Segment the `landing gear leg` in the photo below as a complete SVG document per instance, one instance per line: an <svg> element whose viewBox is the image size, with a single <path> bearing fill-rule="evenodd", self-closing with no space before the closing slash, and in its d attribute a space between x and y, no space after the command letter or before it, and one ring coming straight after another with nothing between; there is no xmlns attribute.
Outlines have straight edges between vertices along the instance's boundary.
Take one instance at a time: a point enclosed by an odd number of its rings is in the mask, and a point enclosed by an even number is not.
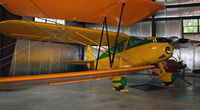
<svg viewBox="0 0 200 110"><path fill-rule="evenodd" d="M154 72L158 75L158 79L163 82L164 85L169 87L173 86L175 85L173 85L176 78L174 74L170 73L166 73L166 72L161 63L158 63L158 67L160 68L161 72L157 71L159 70L157 69L156 68L151 71Z"/></svg>

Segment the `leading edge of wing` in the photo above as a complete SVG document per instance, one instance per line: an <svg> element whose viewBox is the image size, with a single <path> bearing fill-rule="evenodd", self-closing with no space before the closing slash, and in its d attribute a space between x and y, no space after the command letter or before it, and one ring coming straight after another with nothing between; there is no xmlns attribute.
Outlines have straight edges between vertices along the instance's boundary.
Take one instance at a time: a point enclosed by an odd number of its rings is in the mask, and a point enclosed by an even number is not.
<svg viewBox="0 0 200 110"><path fill-rule="evenodd" d="M87 76L88 78L89 79L94 78L94 79L98 77L99 76L101 76L101 78L111 78L111 77L119 74L111 74L113 73L120 72L133 71L147 69L153 68L156 66L152 65L149 65L145 66L141 66L129 68L115 69L102 70L92 71L73 72L63 73L51 74L35 75L23 76L7 77L0 77L0 83L18 82L26 81L37 80L51 79L55 78L59 78L78 77L80 78L81 77Z"/></svg>

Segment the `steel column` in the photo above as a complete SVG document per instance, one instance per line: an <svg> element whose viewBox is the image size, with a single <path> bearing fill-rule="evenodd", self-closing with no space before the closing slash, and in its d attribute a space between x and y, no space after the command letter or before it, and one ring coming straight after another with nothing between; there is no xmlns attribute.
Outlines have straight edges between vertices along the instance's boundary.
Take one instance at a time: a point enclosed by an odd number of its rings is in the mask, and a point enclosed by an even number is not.
<svg viewBox="0 0 200 110"><path fill-rule="evenodd" d="M155 15L155 13L152 17L151 23L152 33L151 32L152 36L152 37L156 37L156 26ZM156 0L151 0L154 1Z"/></svg>

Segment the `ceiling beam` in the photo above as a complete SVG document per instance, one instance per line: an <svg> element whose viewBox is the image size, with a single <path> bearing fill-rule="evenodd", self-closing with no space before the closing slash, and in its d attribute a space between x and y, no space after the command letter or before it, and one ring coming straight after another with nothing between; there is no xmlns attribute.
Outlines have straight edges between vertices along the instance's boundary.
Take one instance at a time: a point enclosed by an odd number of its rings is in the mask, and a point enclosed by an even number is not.
<svg viewBox="0 0 200 110"><path fill-rule="evenodd" d="M166 8L179 8L184 7L182 8L187 7L196 7L200 6L200 3L191 3L187 4L182 4L170 5L166 5Z"/></svg>

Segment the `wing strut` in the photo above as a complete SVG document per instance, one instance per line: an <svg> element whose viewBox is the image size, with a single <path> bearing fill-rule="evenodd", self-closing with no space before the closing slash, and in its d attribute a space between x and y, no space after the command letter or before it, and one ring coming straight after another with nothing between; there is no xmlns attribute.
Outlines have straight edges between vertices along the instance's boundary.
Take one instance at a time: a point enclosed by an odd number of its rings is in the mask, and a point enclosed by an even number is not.
<svg viewBox="0 0 200 110"><path fill-rule="evenodd" d="M122 7L120 16L120 20L119 21L117 33L115 43L114 52L112 57L111 66L112 67L114 62L116 50L117 49L117 45L119 36L119 33L121 25L122 18L125 4L125 1L122 5Z"/></svg>
<svg viewBox="0 0 200 110"><path fill-rule="evenodd" d="M96 65L96 69L97 71L99 57L101 49L102 40L104 32L104 26L106 29L107 42L109 55L110 67L112 67L111 64L111 60L110 47L109 38L108 33L107 20L106 16L105 15L104 20L102 30L100 41L98 52L97 60Z"/></svg>
<svg viewBox="0 0 200 110"><path fill-rule="evenodd" d="M96 70L97 70L99 58L101 48L102 40L104 32L105 19L106 18L104 18L102 30L100 41L98 52L97 60L96 65Z"/></svg>
<svg viewBox="0 0 200 110"><path fill-rule="evenodd" d="M99 57L101 48L102 40L104 32L104 26L106 29L107 43L108 47L109 57L110 64L110 68L112 68L114 61L116 51L117 47L117 46L119 35L121 24L123 14L125 3L125 1L122 5L121 13L120 16L120 20L119 21L117 33L115 43L114 52L112 58L111 57L111 52L110 54L111 50L110 52L110 46L108 33L107 20L106 16L105 15L104 20L102 30L100 41L98 52L97 60L96 65L96 69L97 71Z"/></svg>
<svg viewBox="0 0 200 110"><path fill-rule="evenodd" d="M105 26L106 30L107 42L109 55L110 67L111 69L112 67L111 61L113 61L111 59L110 46L109 38L108 33L107 20L106 15L105 18Z"/></svg>

